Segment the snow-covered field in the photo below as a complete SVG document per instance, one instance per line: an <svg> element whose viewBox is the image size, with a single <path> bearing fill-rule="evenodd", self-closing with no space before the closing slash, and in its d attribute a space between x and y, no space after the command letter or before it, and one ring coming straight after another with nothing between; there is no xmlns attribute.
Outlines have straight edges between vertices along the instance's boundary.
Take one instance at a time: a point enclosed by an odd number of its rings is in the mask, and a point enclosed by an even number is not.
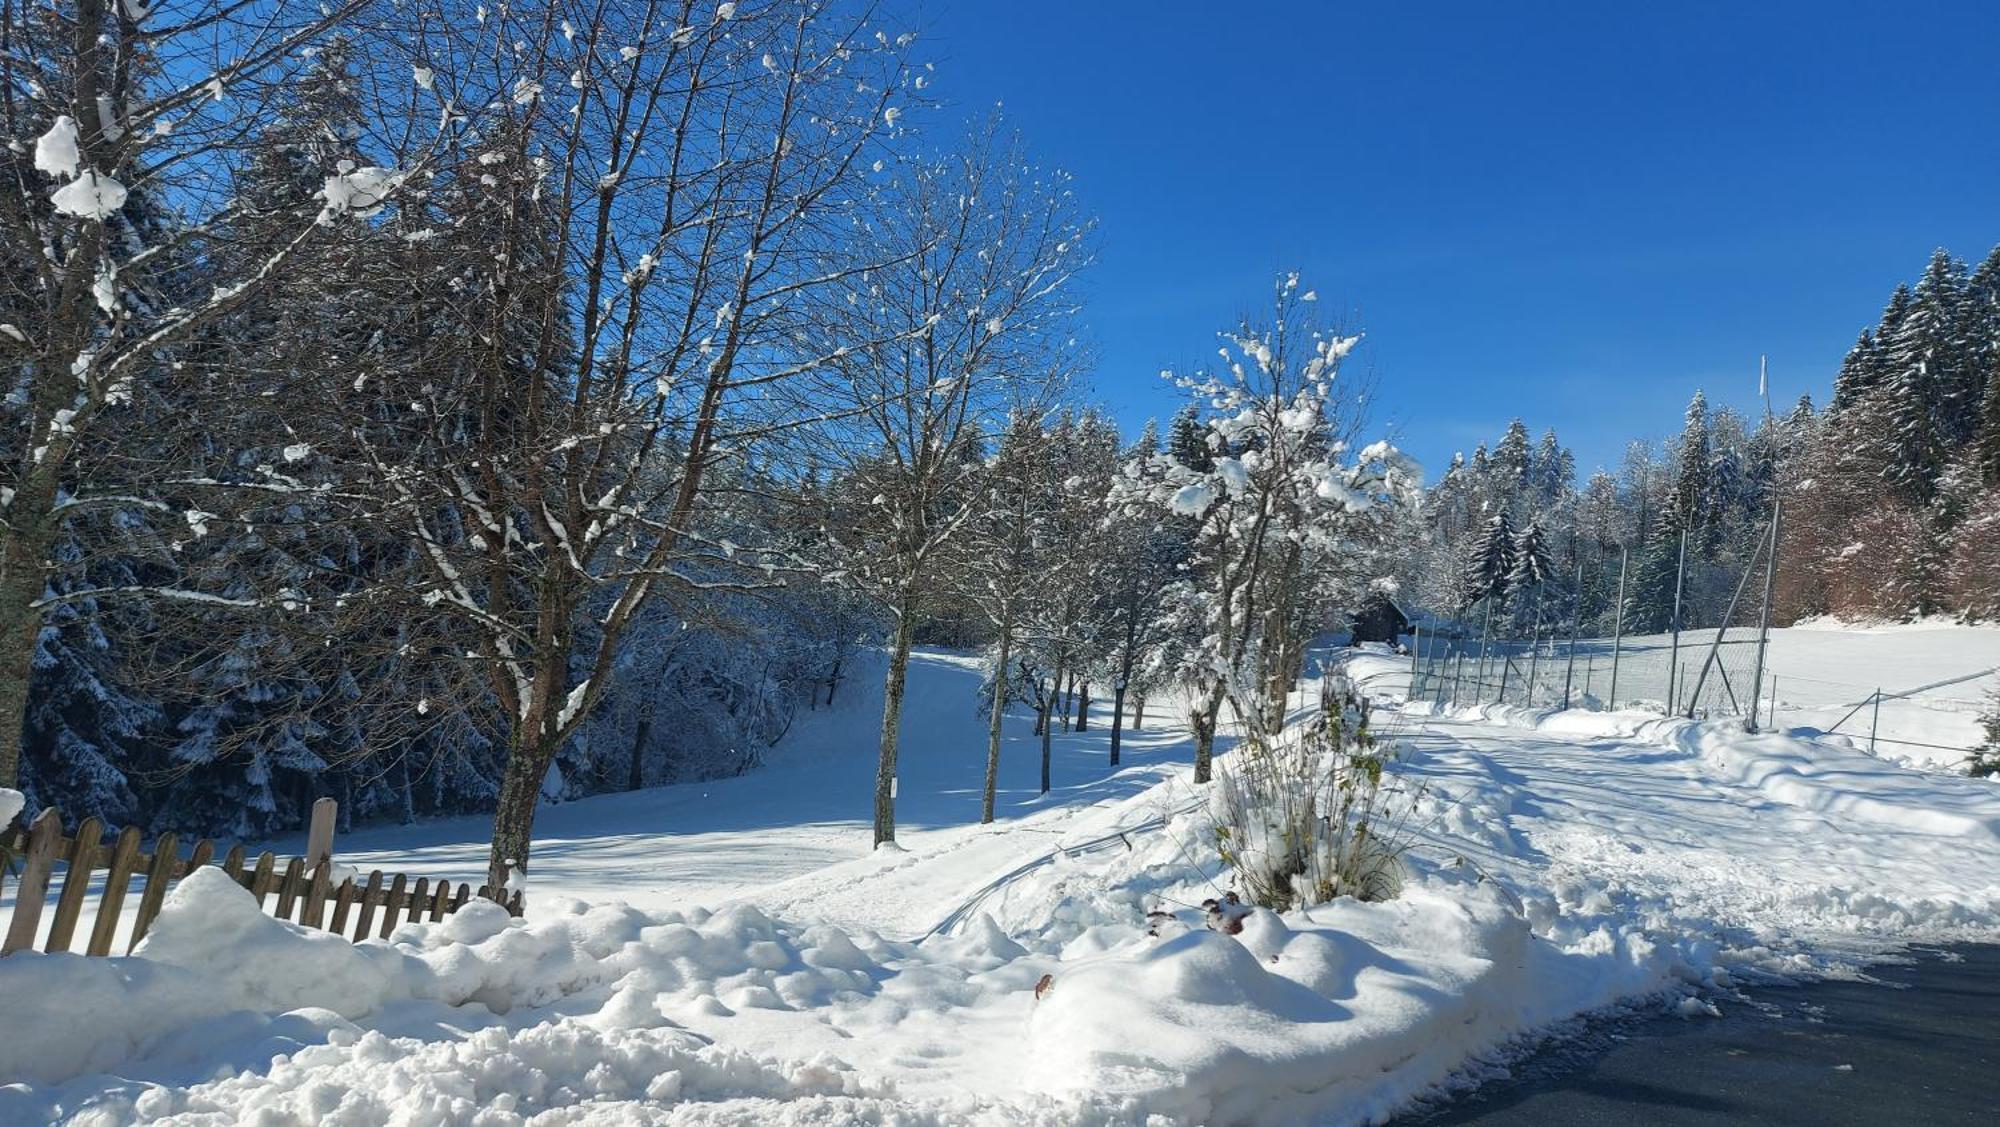
<svg viewBox="0 0 2000 1127"><path fill-rule="evenodd" d="M223 880L184 881L138 959L19 955L0 962L0 1014L37 1036L0 1038L0 1122L379 1123L1063 1123L1369 1121L1484 1074L1554 1023L1608 1006L1667 1006L1696 1018L1754 977L1847 974L1913 940L1995 938L2000 922L2000 787L1941 772L1917 772L1831 741L1639 715L1397 708L1406 665L1389 654L1360 655L1353 671L1386 700L1379 726L1403 744L1405 783L1421 790L1404 895L1383 905L1343 901L1280 917L1259 911L1237 937L1205 930L1198 904L1227 886L1203 800L1188 782L1188 743L1157 706L1117 772L1104 765L1105 729L1057 736L1056 793L1035 795L1036 749L1025 716L1010 718L1000 824L976 825L983 742L972 661L933 651L914 666L899 809L905 850L870 854L865 826L878 696L858 687L832 712L807 715L762 771L734 780L597 799L543 811L526 923L476 906L443 924L406 926L389 943L349 944L267 920ZM483 824L468 820L350 834L337 844L347 864L476 873ZM1862 641L1850 661L1930 676L1902 652L1878 659Z"/></svg>

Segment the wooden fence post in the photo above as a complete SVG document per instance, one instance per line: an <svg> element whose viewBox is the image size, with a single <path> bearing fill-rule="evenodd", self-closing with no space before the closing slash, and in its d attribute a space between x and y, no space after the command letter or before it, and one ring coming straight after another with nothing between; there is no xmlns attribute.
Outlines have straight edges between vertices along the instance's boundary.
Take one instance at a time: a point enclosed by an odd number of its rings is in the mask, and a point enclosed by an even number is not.
<svg viewBox="0 0 2000 1127"><path fill-rule="evenodd" d="M48 882L61 839L60 815L53 806L44 809L31 826L25 857L25 867L17 885L15 908L4 941L0 941L0 956L24 949L32 949L45 901Z"/></svg>
<svg viewBox="0 0 2000 1127"><path fill-rule="evenodd" d="M161 908L168 885L176 868L177 856L177 837L171 831L162 834L156 839L131 938L126 953L131 953L144 937Z"/></svg>
<svg viewBox="0 0 2000 1127"><path fill-rule="evenodd" d="M91 816L80 823L68 857L68 864L49 934L42 950L48 952L63 953L69 949L99 851L103 828L101 820Z"/></svg>
<svg viewBox="0 0 2000 1127"><path fill-rule="evenodd" d="M136 826L127 826L121 831L112 850L107 871L105 887L100 899L98 915L93 928L87 951L89 956L108 956L111 952L123 902L127 894L139 855L140 833Z"/></svg>
<svg viewBox="0 0 2000 1127"><path fill-rule="evenodd" d="M315 801L312 807L303 867L308 871L315 870L320 863L331 859L337 808L336 800L330 797L324 797Z"/></svg>

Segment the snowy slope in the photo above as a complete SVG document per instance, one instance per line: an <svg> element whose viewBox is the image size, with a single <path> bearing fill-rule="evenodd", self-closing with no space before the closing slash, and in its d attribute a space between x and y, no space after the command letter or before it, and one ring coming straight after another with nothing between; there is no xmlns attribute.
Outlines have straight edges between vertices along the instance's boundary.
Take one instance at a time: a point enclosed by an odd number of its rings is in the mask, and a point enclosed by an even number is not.
<svg viewBox="0 0 2000 1127"><path fill-rule="evenodd" d="M1106 771L1101 730L1057 737L1059 794L1037 798L1026 718L1011 719L1004 825L975 826L980 739L969 661L938 652L923 656L901 787L908 853L867 854L864 814L874 744L868 697L804 723L760 776L549 809L530 921L510 923L483 911L354 948L259 917L226 882L188 882L138 960L17 957L0 962L0 1007L55 1033L1 1042L0 1122L102 1113L102 1121L379 1123L392 1108L434 1122L768 1123L1366 1122L1475 1075L1565 1018L1611 1005L1665 1005L1692 1016L1733 1004L1732 984L1753 977L1849 973L1911 941L1994 937L2000 924L2000 787L1948 774L1915 772L1841 745L1636 714L1466 712L1443 717L1393 700L1406 666L1390 654L1363 654L1353 668L1387 699L1378 725L1406 748L1403 778L1422 792L1404 895L1386 904L1335 903L1280 917L1258 911L1235 938L1202 929L1199 903L1228 885L1179 732L1149 732L1126 770ZM448 824L350 835L342 851L420 848L441 865L480 854ZM62 1020L58 1012L118 1013L118 1038ZM615 893L628 904L565 901L570 892Z"/></svg>
<svg viewBox="0 0 2000 1127"><path fill-rule="evenodd" d="M803 713L759 769L740 777L546 805L537 814L530 884L533 892L654 909L709 905L763 891L777 882L869 856L875 762L882 699L880 661L862 661L831 707ZM902 726L898 812L900 842L920 852L978 822L988 722L978 700L979 661L947 651L920 650L912 658ZM1001 828L1029 819L1066 821L1083 808L1138 792L1160 781L1166 764L1186 762L1191 752L1169 706L1154 701L1142 730L1123 733L1123 772L1108 772L1108 711L1093 708L1094 730L1055 735L1052 794L1039 795L1039 745L1028 710L1016 708L1005 721L996 815ZM359 829L335 839L336 860L342 865L479 883L486 869L488 817L474 816ZM1051 829L1044 825L1023 838L975 831L940 880L982 880L1049 846ZM860 919L889 934L921 934L951 905L930 894L895 903L870 902L852 917L822 904L825 918ZM249 847L293 856L304 851L303 835ZM88 935L97 899L91 896L79 929ZM138 900L126 900L120 950ZM829 875L831 894L837 900L846 878ZM12 883L0 898L0 909L12 907Z"/></svg>

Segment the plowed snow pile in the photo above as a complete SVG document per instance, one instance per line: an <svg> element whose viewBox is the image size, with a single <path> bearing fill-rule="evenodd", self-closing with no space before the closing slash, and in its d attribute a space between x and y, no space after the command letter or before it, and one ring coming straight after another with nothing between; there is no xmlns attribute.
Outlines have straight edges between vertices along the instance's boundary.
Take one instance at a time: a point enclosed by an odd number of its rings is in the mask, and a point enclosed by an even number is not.
<svg viewBox="0 0 2000 1127"><path fill-rule="evenodd" d="M15 955L0 962L0 1011L15 1034L0 1039L1 1122L372 1123L1019 1123L1368 1122L1467 1079L1564 1018L1614 1005L1668 1006L1699 1020L1744 977L1846 973L1911 940L1993 937L2000 915L2000 791L1984 781L1913 771L1837 746L1637 715L1399 712L1391 699L1379 726L1407 746L1404 778L1424 787L1404 894L1389 903L1336 902L1281 916L1257 910L1234 936L1205 929L1199 903L1228 886L1204 800L1175 761L1186 752L1150 730L1158 756L1014 810L999 826L933 824L908 852L838 859L801 874L794 860L699 907L660 908L686 891L668 881L643 888L644 907L575 901L536 884L526 922L482 905L357 946L269 920L228 880L201 873L181 883L136 958ZM976 787L981 746L914 733L940 781L955 769ZM970 666L933 657L918 691L961 692ZM1387 695L1395 659L1363 657L1356 667ZM745 843L783 841L783 828L756 822L740 830ZM1103 733L1061 737L1095 757ZM621 832L618 866L632 869L631 835ZM919 940L923 918L946 926Z"/></svg>

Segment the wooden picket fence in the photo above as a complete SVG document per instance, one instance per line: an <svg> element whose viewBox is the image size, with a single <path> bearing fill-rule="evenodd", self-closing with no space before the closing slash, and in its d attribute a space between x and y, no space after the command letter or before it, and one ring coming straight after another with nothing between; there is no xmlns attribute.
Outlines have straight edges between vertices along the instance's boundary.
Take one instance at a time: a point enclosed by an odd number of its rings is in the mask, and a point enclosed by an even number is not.
<svg viewBox="0 0 2000 1127"><path fill-rule="evenodd" d="M149 853L141 852L139 830L128 826L107 843L99 818L84 819L74 837L64 836L59 811L47 807L25 831L15 828L0 834L0 892L18 857L22 862L13 912L0 944L0 956L34 948L51 882L58 864L65 868L43 952L69 952L94 874L105 873L97 913L84 953L91 956L109 956L134 877L143 878L127 954L137 947L157 917L171 883L214 861L215 844L203 838L183 858L174 833L160 833ZM333 885L332 834L336 808L332 799L321 799L314 807L306 854L283 861L268 850L251 861L240 844L230 849L221 862L221 869L254 895L262 911L269 899L274 917L361 941L373 937L387 938L401 922L439 921L460 908L475 894L470 884L372 871L360 885L352 875ZM517 890L505 905L517 916L522 912L522 894ZM490 890L482 885L476 895L487 898Z"/></svg>

